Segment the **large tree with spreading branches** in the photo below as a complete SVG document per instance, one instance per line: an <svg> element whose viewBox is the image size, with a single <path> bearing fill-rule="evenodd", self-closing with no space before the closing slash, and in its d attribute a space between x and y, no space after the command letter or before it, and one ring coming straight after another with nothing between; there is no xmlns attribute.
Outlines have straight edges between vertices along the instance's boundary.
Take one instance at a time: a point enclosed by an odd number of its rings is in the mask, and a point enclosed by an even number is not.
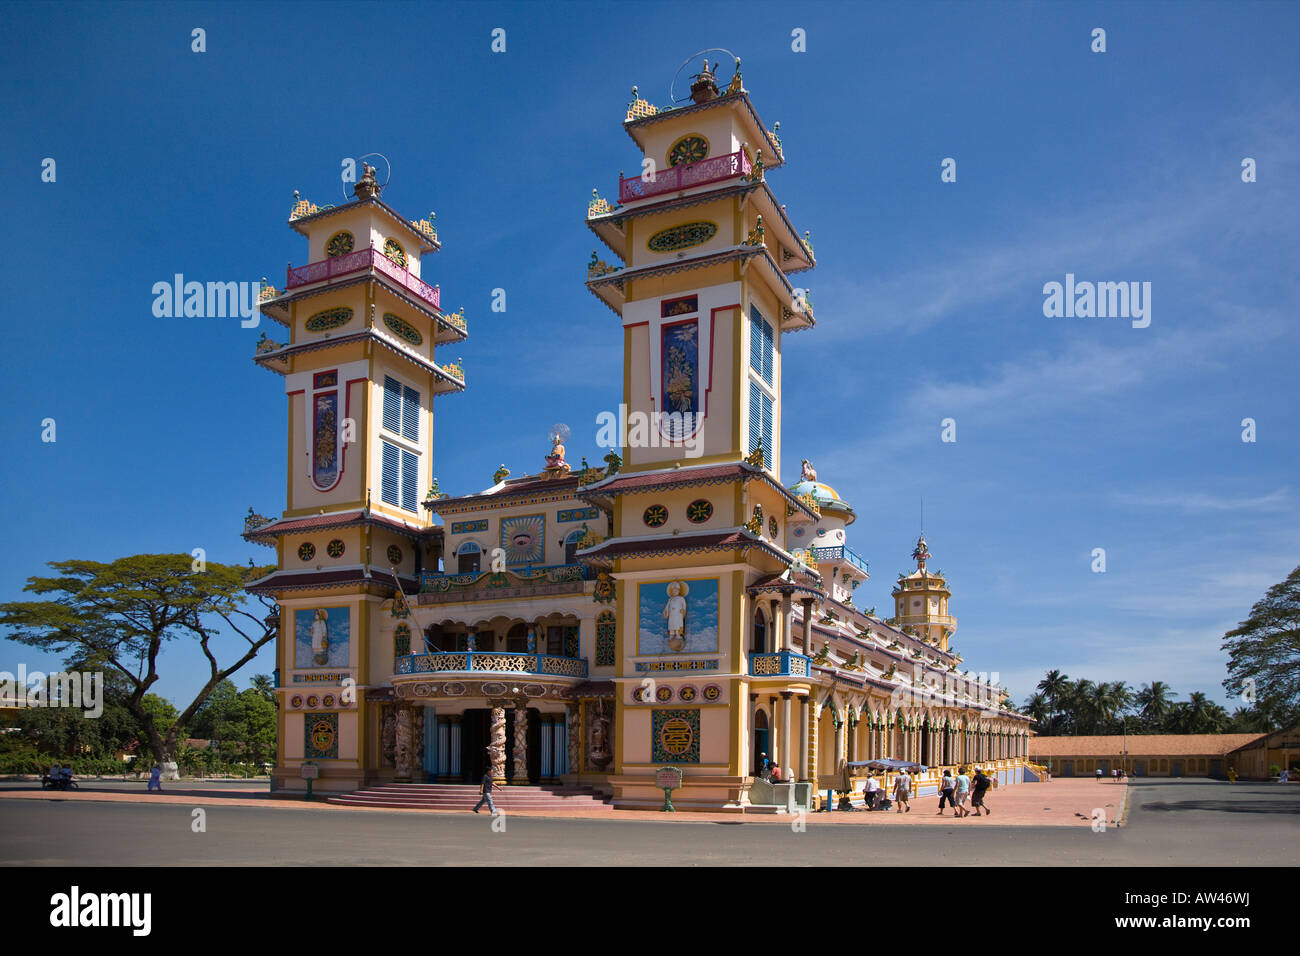
<svg viewBox="0 0 1300 956"><path fill-rule="evenodd" d="M130 555L107 563L78 560L50 562L57 576L29 578L24 590L43 597L39 600L0 603L0 624L9 639L64 655L69 668L109 671L126 684L123 704L140 723L155 758L160 764L174 759L178 735L221 682L253 659L261 648L273 640L279 627L275 602L256 595L260 608L246 606L249 596L244 584L271 569L210 564L183 554ZM181 639L195 642L208 662L209 675L202 688L169 726L160 726L145 696L159 679L158 658L165 644ZM213 648L223 625L244 642L236 648L243 653L232 663L222 667Z"/></svg>
<svg viewBox="0 0 1300 956"><path fill-rule="evenodd" d="M1289 727L1300 721L1300 567L1296 567L1283 581L1272 586L1252 608L1249 617L1234 629L1226 633L1221 648L1229 652L1228 676L1223 683L1225 689L1252 704L1278 726Z"/></svg>

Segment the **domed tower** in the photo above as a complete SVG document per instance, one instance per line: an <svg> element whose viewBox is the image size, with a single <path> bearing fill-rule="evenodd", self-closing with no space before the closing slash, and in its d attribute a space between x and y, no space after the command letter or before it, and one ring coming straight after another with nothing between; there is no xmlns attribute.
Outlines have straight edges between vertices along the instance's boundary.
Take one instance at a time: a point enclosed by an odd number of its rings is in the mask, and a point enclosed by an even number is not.
<svg viewBox="0 0 1300 956"><path fill-rule="evenodd" d="M930 556L927 543L922 532L911 555L917 563L917 570L907 576L900 573L897 585L892 592L895 602L895 617L899 626L927 640L936 642L942 651L947 651L950 639L956 627L956 621L949 613L948 604L951 594L941 573L929 572L926 566Z"/></svg>
<svg viewBox="0 0 1300 956"><path fill-rule="evenodd" d="M801 480L789 489L792 494L815 505L821 516L815 525L791 522L787 547L792 551L809 550L830 597L837 602L852 604L852 591L869 577L868 562L846 544L846 527L857 519L855 511L832 487L819 481L808 459L803 459Z"/></svg>

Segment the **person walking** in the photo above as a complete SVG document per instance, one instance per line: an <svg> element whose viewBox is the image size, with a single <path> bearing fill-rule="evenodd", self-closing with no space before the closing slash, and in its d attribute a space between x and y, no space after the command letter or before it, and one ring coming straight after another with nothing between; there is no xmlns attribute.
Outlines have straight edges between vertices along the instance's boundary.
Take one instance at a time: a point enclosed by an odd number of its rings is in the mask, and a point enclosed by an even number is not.
<svg viewBox="0 0 1300 956"><path fill-rule="evenodd" d="M151 770L148 782L148 792L159 791L161 794L162 790L160 778L161 774L161 769L159 765L155 764Z"/></svg>
<svg viewBox="0 0 1300 956"><path fill-rule="evenodd" d="M495 809L491 794L495 786L490 767L484 771L481 782L481 799L473 809L473 813L478 813L485 801L490 813L495 814Z"/></svg>
<svg viewBox="0 0 1300 956"><path fill-rule="evenodd" d="M943 815L945 806L946 805L954 809L954 814L956 806L953 798L955 785L955 779L952 777L951 770L945 768L943 776L940 782L940 800L939 804L938 815Z"/></svg>
<svg viewBox="0 0 1300 956"><path fill-rule="evenodd" d="M865 806L868 811L876 809L876 802L879 796L881 790L879 782L874 776L874 774L869 773L866 783L864 794Z"/></svg>
<svg viewBox="0 0 1300 956"><path fill-rule="evenodd" d="M963 818L969 814L967 803L969 799L970 785L970 779L966 773L965 768L960 768L959 773L955 780L956 799L955 814L956 818Z"/></svg>
<svg viewBox="0 0 1300 956"><path fill-rule="evenodd" d="M768 780L770 777L771 767L771 763L766 753L762 751L759 756L758 767L758 775L761 779Z"/></svg>
<svg viewBox="0 0 1300 956"><path fill-rule="evenodd" d="M894 796L897 812L910 812L911 776L905 771L898 774L894 784Z"/></svg>
<svg viewBox="0 0 1300 956"><path fill-rule="evenodd" d="M984 802L985 795L992 785L992 779L984 773L983 769L977 768L973 782L972 795L972 806L976 816L991 814ZM983 815L979 812L983 809Z"/></svg>
<svg viewBox="0 0 1300 956"><path fill-rule="evenodd" d="M1097 782L1101 782L1103 778L1103 771L1099 766L1096 770L1095 775Z"/></svg>

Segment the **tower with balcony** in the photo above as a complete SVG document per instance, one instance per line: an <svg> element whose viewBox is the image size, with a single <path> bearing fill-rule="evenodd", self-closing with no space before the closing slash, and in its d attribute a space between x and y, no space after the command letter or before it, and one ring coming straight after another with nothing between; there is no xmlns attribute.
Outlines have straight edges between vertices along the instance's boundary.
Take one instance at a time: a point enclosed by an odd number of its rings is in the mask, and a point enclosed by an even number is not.
<svg viewBox="0 0 1300 956"><path fill-rule="evenodd" d="M930 556L925 536L922 532L912 553L918 568L909 574L900 573L897 584L891 593L895 601L895 621L902 629L935 645L945 652L949 650L949 641L956 628L956 619L950 615L948 604L951 594L942 572L929 571L926 566Z"/></svg>
<svg viewBox="0 0 1300 956"><path fill-rule="evenodd" d="M634 92L623 126L641 153L634 176L619 175L617 203L592 195L586 222L615 261L593 252L586 285L617 317L623 335L624 369L618 471L583 487L581 495L612 512L612 536L578 556L606 568L615 582L617 615L615 758L611 780L617 806L650 806L663 800L653 781L656 768L668 764L684 770L683 790L673 801L687 807L738 805L753 767L753 720L761 719L780 762L798 770L811 692L803 634L792 633L792 604L824 598L816 570L792 557L787 543L789 527L814 523L815 509L781 485L782 360L786 334L814 326L812 308L791 277L816 265L810 240L800 236L767 181L786 161L780 139L762 122L742 82L739 61L725 87L707 61L693 79L690 103L660 109Z"/></svg>
<svg viewBox="0 0 1300 956"><path fill-rule="evenodd" d="M283 378L287 409L285 510L273 521L251 513L245 523L245 538L276 548L278 569L248 587L278 599L280 623L277 657L280 701L276 786L302 787L302 764L316 763L322 790L351 789L375 770L381 730L371 688L391 675L391 652L381 649L378 635L393 632L391 618L407 608L399 589L414 591L421 570L436 559L437 538L421 505L434 474L432 438L434 397L465 389L461 364L443 360L436 351L466 338L464 315L443 312L438 287L421 278L423 258L441 248L431 219L409 221L381 199L373 168L367 166L350 202L322 207L296 197L288 225L307 240L307 265L288 268L283 290L263 288L260 313L283 327L282 342L263 334L253 361Z"/></svg>

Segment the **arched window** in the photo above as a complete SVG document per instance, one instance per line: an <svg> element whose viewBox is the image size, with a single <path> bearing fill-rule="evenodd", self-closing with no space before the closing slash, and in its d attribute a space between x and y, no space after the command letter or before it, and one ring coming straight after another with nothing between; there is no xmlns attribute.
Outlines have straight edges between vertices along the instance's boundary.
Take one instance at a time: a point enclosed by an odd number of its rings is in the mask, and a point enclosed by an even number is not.
<svg viewBox="0 0 1300 956"><path fill-rule="evenodd" d="M576 552L579 548L579 544L586 533L583 529L576 529L568 534L564 540L564 564L573 564L577 563Z"/></svg>
<svg viewBox="0 0 1300 956"><path fill-rule="evenodd" d="M765 653L767 649L767 629L765 617L761 609L756 609L754 617L752 641L752 651L759 653Z"/></svg>
<svg viewBox="0 0 1300 956"><path fill-rule="evenodd" d="M478 544L472 541L465 541L459 547L457 553L458 573L464 573L479 572L482 550Z"/></svg>

